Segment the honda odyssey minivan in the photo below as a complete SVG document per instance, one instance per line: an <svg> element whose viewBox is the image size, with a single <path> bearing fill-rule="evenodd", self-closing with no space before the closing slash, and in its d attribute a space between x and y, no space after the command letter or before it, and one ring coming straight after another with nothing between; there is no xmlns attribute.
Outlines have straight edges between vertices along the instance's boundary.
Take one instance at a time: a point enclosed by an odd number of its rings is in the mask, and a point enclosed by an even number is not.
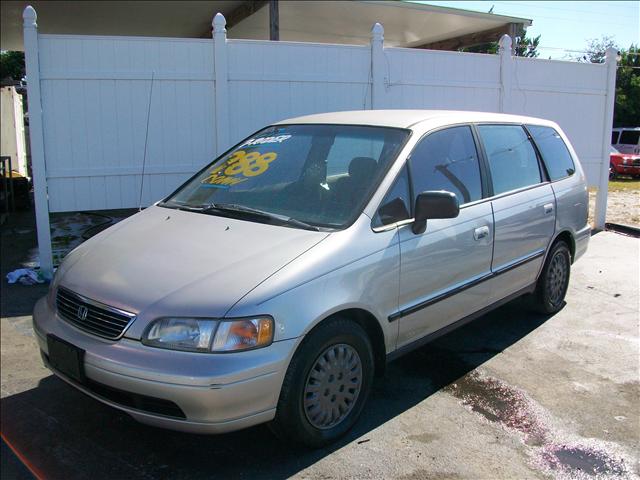
<svg viewBox="0 0 640 480"><path fill-rule="evenodd" d="M311 446L327 444L350 430L363 410L374 376L382 373L388 361L519 296L528 295L538 310L551 315L563 307L572 264L586 251L590 235L586 179L577 157L561 128L549 120L476 112L390 110L329 113L285 120L254 133L201 170L167 198L95 236L70 253L57 270L48 295L36 304L33 321L43 360L56 375L93 398L124 411L142 423L189 432L222 433L267 422L280 437Z"/></svg>

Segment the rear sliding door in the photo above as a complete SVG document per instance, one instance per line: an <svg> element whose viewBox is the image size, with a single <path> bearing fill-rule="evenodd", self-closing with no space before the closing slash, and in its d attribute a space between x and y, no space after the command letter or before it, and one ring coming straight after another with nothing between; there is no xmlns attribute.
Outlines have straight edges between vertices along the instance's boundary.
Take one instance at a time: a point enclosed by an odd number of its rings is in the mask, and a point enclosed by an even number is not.
<svg viewBox="0 0 640 480"><path fill-rule="evenodd" d="M493 211L495 235L493 257L491 264L492 278L492 300L496 301L520 290L534 283L541 268L545 252L554 234L556 204L554 194L532 143L525 129L519 125L478 125L477 128L488 164L493 196L491 203Z"/></svg>

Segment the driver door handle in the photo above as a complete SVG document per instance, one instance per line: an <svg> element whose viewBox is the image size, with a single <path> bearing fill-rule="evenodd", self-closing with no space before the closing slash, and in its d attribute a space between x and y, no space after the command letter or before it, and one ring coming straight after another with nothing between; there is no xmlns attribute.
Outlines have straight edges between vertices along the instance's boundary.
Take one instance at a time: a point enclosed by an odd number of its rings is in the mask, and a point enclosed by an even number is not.
<svg viewBox="0 0 640 480"><path fill-rule="evenodd" d="M488 237L489 235L489 227L487 226L482 226L484 227L479 227L474 230L474 239L477 240Z"/></svg>

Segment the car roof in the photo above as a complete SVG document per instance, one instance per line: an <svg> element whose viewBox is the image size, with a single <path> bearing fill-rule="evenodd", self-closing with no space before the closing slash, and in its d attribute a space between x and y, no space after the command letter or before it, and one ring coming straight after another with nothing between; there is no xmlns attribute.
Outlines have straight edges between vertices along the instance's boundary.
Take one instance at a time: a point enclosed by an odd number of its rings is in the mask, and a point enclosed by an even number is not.
<svg viewBox="0 0 640 480"><path fill-rule="evenodd" d="M333 124L378 126L402 128L411 128L423 122L445 125L469 122L494 122L517 123L530 123L554 126L553 122L537 118L524 116L496 113L472 111L438 110L367 110L332 112L296 117L280 121L275 124Z"/></svg>

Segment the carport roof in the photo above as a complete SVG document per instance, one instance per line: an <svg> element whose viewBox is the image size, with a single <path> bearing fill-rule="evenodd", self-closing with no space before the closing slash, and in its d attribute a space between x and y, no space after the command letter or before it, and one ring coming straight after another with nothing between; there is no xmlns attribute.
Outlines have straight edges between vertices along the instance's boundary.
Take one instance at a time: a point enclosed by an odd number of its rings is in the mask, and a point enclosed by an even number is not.
<svg viewBox="0 0 640 480"><path fill-rule="evenodd" d="M268 2L225 1L109 1L16 1L1 1L1 49L6 50L22 50L22 12L29 3L37 10L40 33L182 37L210 37L212 17L218 12L223 13L228 21L229 38L269 39L269 13ZM479 12L399 1L366 1L344 2L320 1L284 1L279 4L280 40L327 43L368 44L372 25L376 22L382 23L385 29L385 43L390 46L416 47L484 32L499 32L514 24L531 25L531 20Z"/></svg>

